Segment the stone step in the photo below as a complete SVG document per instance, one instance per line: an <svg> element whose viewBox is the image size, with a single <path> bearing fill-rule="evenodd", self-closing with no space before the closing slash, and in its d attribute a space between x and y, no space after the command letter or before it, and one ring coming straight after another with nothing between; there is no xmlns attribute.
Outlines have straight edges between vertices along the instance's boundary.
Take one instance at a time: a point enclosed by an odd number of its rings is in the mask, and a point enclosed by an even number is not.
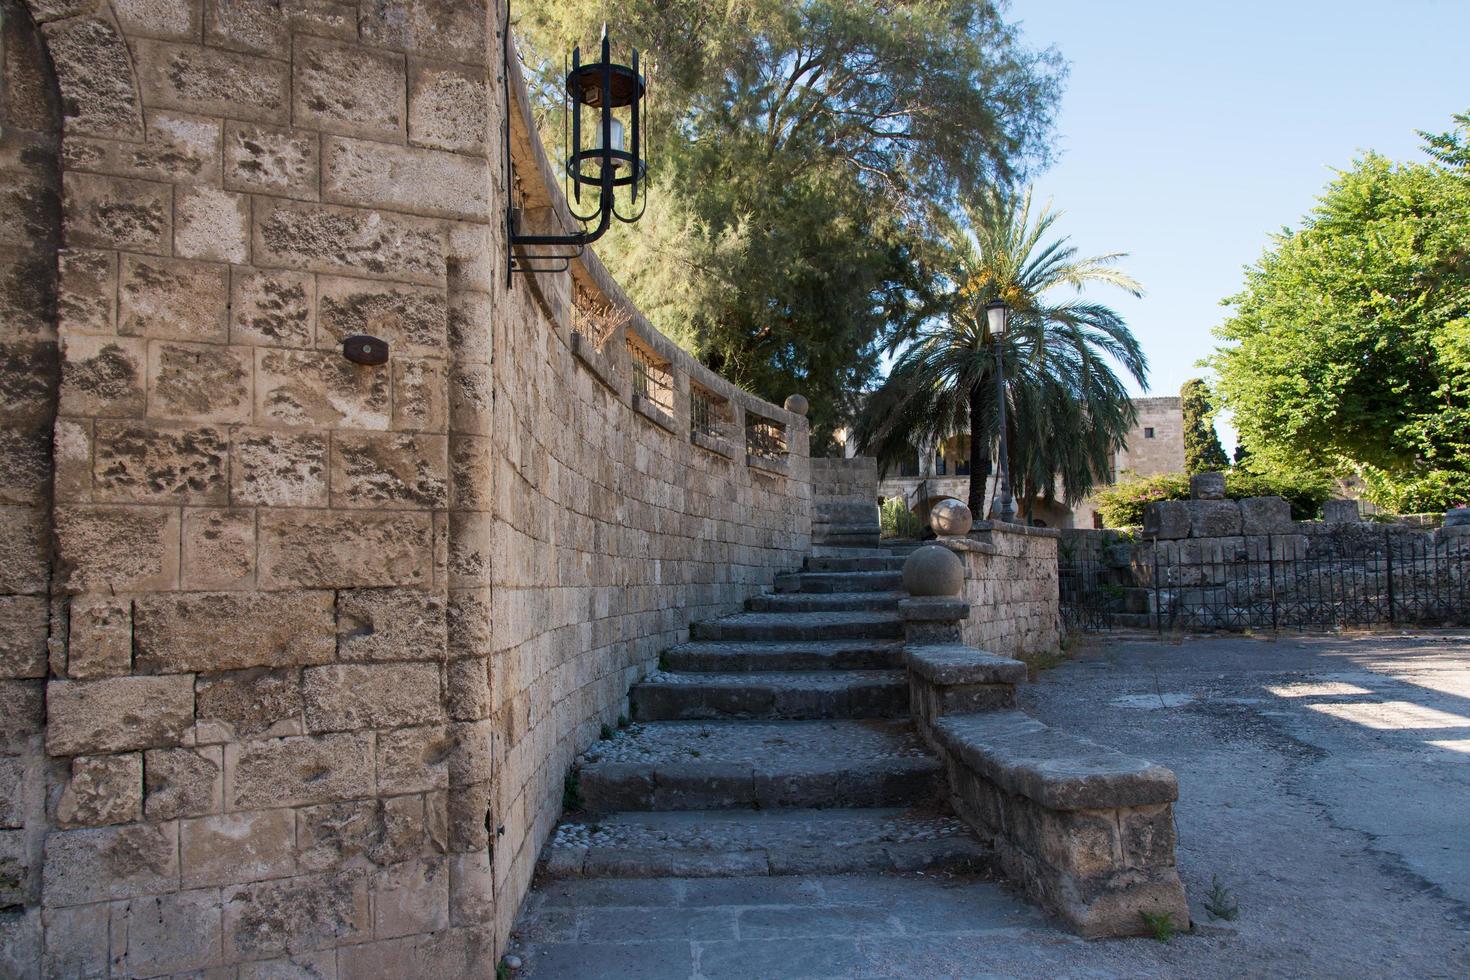
<svg viewBox="0 0 1470 980"><path fill-rule="evenodd" d="M852 572L875 571L901 571L906 557L885 552L880 554L876 553L862 556L829 556L809 555L804 561L804 570L810 572Z"/></svg>
<svg viewBox="0 0 1470 980"><path fill-rule="evenodd" d="M911 872L973 873L990 870L991 852L946 808L874 808L860 809L719 810L683 812L620 812L597 818L572 817L559 826L543 854L543 867L551 877L724 877Z"/></svg>
<svg viewBox="0 0 1470 980"><path fill-rule="evenodd" d="M892 553L888 547L876 544L864 546L854 546L835 544L828 545L815 545L810 548L808 555L813 557L824 558L843 558L884 557Z"/></svg>
<svg viewBox="0 0 1470 980"><path fill-rule="evenodd" d="M905 592L848 592L844 593L808 594L803 593L783 594L764 594L753 597L747 601L747 608L753 612L832 612L897 610L899 601L909 597Z"/></svg>
<svg viewBox="0 0 1470 980"><path fill-rule="evenodd" d="M636 723L595 744L580 758L577 782L582 806L596 814L630 810L703 810L742 807L785 808L879 807L920 805L937 799L943 787L943 771L909 723L891 720L835 721L673 721Z"/></svg>
<svg viewBox="0 0 1470 980"><path fill-rule="evenodd" d="M835 593L878 592L898 590L902 584L902 571L859 571L855 572L805 572L784 574L776 577L775 586L777 593L797 593L812 594Z"/></svg>
<svg viewBox="0 0 1470 980"><path fill-rule="evenodd" d="M908 708L908 687L906 675L902 670L739 673L735 674L660 672L635 685L630 692L631 716L640 721L753 718L758 719L890 718L906 716Z"/></svg>
<svg viewBox="0 0 1470 980"><path fill-rule="evenodd" d="M691 629L692 638L702 640L753 640L757 641L859 639L896 639L902 636L902 620L896 612L753 612L738 614L717 620L695 624Z"/></svg>
<svg viewBox="0 0 1470 980"><path fill-rule="evenodd" d="M877 640L849 639L775 642L700 640L677 645L664 653L661 663L665 669L683 672L746 672L897 669L903 665L902 643L897 640Z"/></svg>

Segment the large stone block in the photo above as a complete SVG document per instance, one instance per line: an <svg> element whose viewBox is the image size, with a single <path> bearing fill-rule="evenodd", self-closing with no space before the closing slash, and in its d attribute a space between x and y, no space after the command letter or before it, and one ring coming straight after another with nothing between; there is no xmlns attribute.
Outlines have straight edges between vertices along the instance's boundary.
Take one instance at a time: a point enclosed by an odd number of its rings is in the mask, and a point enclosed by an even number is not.
<svg viewBox="0 0 1470 980"><path fill-rule="evenodd" d="M373 740L371 734L330 734L317 736L301 736L231 744L225 747L225 789L227 805L237 809L301 805L371 797L374 792Z"/></svg>
<svg viewBox="0 0 1470 980"><path fill-rule="evenodd" d="M212 187L175 188L175 207L174 250L176 255L219 262L244 263L249 261L249 246L250 205L248 196Z"/></svg>
<svg viewBox="0 0 1470 980"><path fill-rule="evenodd" d="M393 397L392 428L397 431L446 432L448 427L448 371L444 360L439 358L394 357L391 362L393 377Z"/></svg>
<svg viewBox="0 0 1470 980"><path fill-rule="evenodd" d="M59 410L62 415L135 418L143 415L146 404L145 388L146 342L140 339L101 336L69 335L62 342L63 355Z"/></svg>
<svg viewBox="0 0 1470 980"><path fill-rule="evenodd" d="M98 17L83 17L46 25L43 29L47 40L48 53L56 72L60 88L66 93L65 130L67 134L85 134L141 142L144 132L139 96L134 86L132 57L123 38L114 25Z"/></svg>
<svg viewBox="0 0 1470 980"><path fill-rule="evenodd" d="M66 675L74 680L90 680L96 677L117 677L132 673L132 601L107 595L77 595L69 605L68 635L66 639Z"/></svg>
<svg viewBox="0 0 1470 980"><path fill-rule="evenodd" d="M49 908L45 910L45 943L42 975L48 978L106 977L109 969L109 903L99 902L95 904L65 908ZM16 976L24 975L20 970Z"/></svg>
<svg viewBox="0 0 1470 980"><path fill-rule="evenodd" d="M140 144L109 139L68 138L63 145L63 167L68 172L81 171L168 182L184 185L213 184L220 180L220 157L221 125L218 120L155 110L147 118L147 142Z"/></svg>
<svg viewBox="0 0 1470 980"><path fill-rule="evenodd" d="M1225 500L1225 474L1221 472L1202 472L1190 476L1190 484L1191 498L1197 500Z"/></svg>
<svg viewBox="0 0 1470 980"><path fill-rule="evenodd" d="M407 509L443 509L448 503L448 441L446 436L363 432L336 432L332 438L331 481L331 504L338 508Z"/></svg>
<svg viewBox="0 0 1470 980"><path fill-rule="evenodd" d="M0 749L12 753L20 753L32 751L27 743L32 736L41 732L45 723L45 707L42 682L38 680L0 680Z"/></svg>
<svg viewBox="0 0 1470 980"><path fill-rule="evenodd" d="M294 51L293 115L297 125L319 129L324 132L400 141L404 138L406 113L406 79L404 58L400 55L330 41L304 38L297 41Z"/></svg>
<svg viewBox="0 0 1470 980"><path fill-rule="evenodd" d="M42 595L30 596L0 595L0 678L44 678L47 672L47 644L49 615L46 597Z"/></svg>
<svg viewBox="0 0 1470 980"><path fill-rule="evenodd" d="M299 864L301 870L327 870L361 863L365 860L377 864L390 864L418 857L424 852L426 837L423 798L416 795L385 800L367 800L309 807L296 811Z"/></svg>
<svg viewBox="0 0 1470 980"><path fill-rule="evenodd" d="M332 593L323 591L290 591L282 592L231 592L142 595L135 601L134 630L135 663L139 671L163 673L228 670L260 666L294 666L329 662L335 655L335 631Z"/></svg>
<svg viewBox="0 0 1470 980"><path fill-rule="evenodd" d="M199 748L151 749L144 754L144 813L150 821L171 820L179 817L196 816L219 812L223 807L223 752L217 747Z"/></svg>
<svg viewBox="0 0 1470 980"><path fill-rule="evenodd" d="M478 155L485 151L488 131L487 90L483 71L462 66L414 61L409 67L408 132L410 143L431 148Z"/></svg>
<svg viewBox="0 0 1470 980"><path fill-rule="evenodd" d="M289 27L287 7L303 5L269 2L216 2L207 5L204 23L204 36L207 44L218 47L279 58L289 48Z"/></svg>
<svg viewBox="0 0 1470 980"><path fill-rule="evenodd" d="M312 732L351 731L366 728L390 728L421 724L442 718L444 713L441 702L440 669L435 663L414 664L369 664L333 665L311 668L304 672L302 684L307 727Z"/></svg>
<svg viewBox="0 0 1470 980"><path fill-rule="evenodd" d="M280 808L237 813L221 814L180 821L179 827L182 882L185 888L213 885L229 885L290 876L295 870L295 815L291 809Z"/></svg>
<svg viewBox="0 0 1470 980"><path fill-rule="evenodd" d="M69 248L58 251L57 328L64 333L87 333L110 334L115 332L117 291L117 253L98 249Z"/></svg>
<svg viewBox="0 0 1470 980"><path fill-rule="evenodd" d="M186 508L183 517L181 579L183 588L191 590L240 590L253 588L255 568L255 515L252 509L200 509Z"/></svg>
<svg viewBox="0 0 1470 980"><path fill-rule="evenodd" d="M60 756L122 752L154 747L173 747L182 743L194 724L194 687L192 676L122 677L85 681L51 680L46 687L46 745L49 755Z"/></svg>
<svg viewBox="0 0 1470 980"><path fill-rule="evenodd" d="M225 430L212 426L184 426L145 422L99 421L96 427L94 467L95 498L103 502L220 504L228 501L226 474L229 447Z"/></svg>
<svg viewBox="0 0 1470 980"><path fill-rule="evenodd" d="M1157 539L1171 540L1189 537L1191 523L1189 503L1182 501L1158 501L1146 505L1144 511L1144 523L1143 527L1145 536Z"/></svg>
<svg viewBox="0 0 1470 980"><path fill-rule="evenodd" d="M388 429L391 419L390 373L385 369L351 364L338 353L257 349L256 354L256 414L259 421L301 426L322 426L367 429Z"/></svg>
<svg viewBox="0 0 1470 980"><path fill-rule="evenodd" d="M199 32L200 14L200 5L192 0L112 0L112 6L118 19L119 25L127 35L155 38L187 40L197 38Z"/></svg>
<svg viewBox="0 0 1470 980"><path fill-rule="evenodd" d="M490 214L488 162L482 157L471 157L438 150L396 146L367 140L325 136L322 149L322 198L342 204L365 205L418 214L485 221Z"/></svg>
<svg viewBox="0 0 1470 980"><path fill-rule="evenodd" d="M50 908L176 891L178 882L177 823L169 822L160 824L136 824L50 833L46 838L43 877L44 903Z"/></svg>
<svg viewBox="0 0 1470 980"><path fill-rule="evenodd" d="M145 105L196 112L201 114L267 122L287 122L291 113L287 98L291 88L287 62L194 45L138 40L134 42L139 81Z"/></svg>
<svg viewBox="0 0 1470 980"><path fill-rule="evenodd" d="M1238 502L1242 520L1242 531L1246 534L1281 533L1294 530L1289 502L1278 496L1267 496L1242 499Z"/></svg>
<svg viewBox="0 0 1470 980"><path fill-rule="evenodd" d="M246 347L152 341L148 347L149 395L149 416L189 421L242 423L250 421L252 412L252 366L251 349Z"/></svg>
<svg viewBox="0 0 1470 980"><path fill-rule="evenodd" d="M196 712L198 719L198 740L202 743L226 742L249 738L303 734L303 705L299 669L269 670L258 668L203 676L196 682Z"/></svg>
<svg viewBox="0 0 1470 980"><path fill-rule="evenodd" d="M224 147L224 182L226 187L235 190L280 195L314 201L319 195L319 138L315 132L229 121L225 124Z"/></svg>
<svg viewBox="0 0 1470 980"><path fill-rule="evenodd" d="M379 513L375 512L303 511L264 511L259 516L259 558L258 581L262 588L318 587L327 588L404 585L423 586L430 584L432 569L431 515L423 512Z"/></svg>
<svg viewBox="0 0 1470 980"><path fill-rule="evenodd" d="M170 186L156 182L79 173L66 173L63 178L64 226L66 241L69 246L95 246L164 255L169 252L172 242L172 203Z"/></svg>
<svg viewBox="0 0 1470 980"><path fill-rule="evenodd" d="M1242 534L1241 508L1238 502L1233 500L1192 500L1186 504L1190 514L1190 536L1197 538L1227 537Z"/></svg>
<svg viewBox="0 0 1470 980"><path fill-rule="evenodd" d="M232 343L274 347L307 348L313 346L315 333L315 278L311 274L272 270L234 269L232 273L230 338Z"/></svg>
<svg viewBox="0 0 1470 980"><path fill-rule="evenodd" d="M353 279L323 276L319 279L317 347L340 352L342 340L350 335L367 334L386 340L393 354L444 355L447 351L447 309L444 289L407 286Z"/></svg>
<svg viewBox="0 0 1470 980"><path fill-rule="evenodd" d="M372 883L374 937L387 938L433 932L447 928L449 924L449 870L443 857L402 862L373 872Z"/></svg>
<svg viewBox="0 0 1470 980"><path fill-rule="evenodd" d="M180 518L177 508L138 506L78 506L56 507L55 516L60 565L57 584L68 593L148 592L173 589L178 586Z"/></svg>
<svg viewBox="0 0 1470 980"><path fill-rule="evenodd" d="M43 427L32 428L16 426L0 428L0 505L39 507L49 504L52 490L52 434Z"/></svg>
<svg viewBox="0 0 1470 980"><path fill-rule="evenodd" d="M231 496L237 504L304 507L325 506L328 502L328 454L329 438L326 433L251 428L236 430L233 437L231 468Z"/></svg>
<svg viewBox="0 0 1470 980"><path fill-rule="evenodd" d="M377 739L377 776L379 793L385 795L430 792L449 788L448 761L454 742L444 725L428 725L380 733Z"/></svg>
<svg viewBox="0 0 1470 980"><path fill-rule="evenodd" d="M370 902L366 877L362 871L345 871L307 875L228 888L221 894L225 912L224 953L228 962L306 951L360 941L370 936Z"/></svg>
<svg viewBox="0 0 1470 980"><path fill-rule="evenodd" d="M422 2L405 2L401 0L387 0L371 5L362 11L360 27L364 41L415 54L474 64L484 64L489 46L486 30L487 15L485 0L426 0Z"/></svg>
<svg viewBox="0 0 1470 980"><path fill-rule="evenodd" d="M438 286L446 280L443 227L432 219L380 211L296 202L259 196L255 201L253 257L257 263L321 272L354 274Z"/></svg>
<svg viewBox="0 0 1470 980"><path fill-rule="evenodd" d="M385 661L440 660L446 645L446 605L442 594L416 589L354 589L339 591L337 604L338 654L341 659L352 661Z"/></svg>
<svg viewBox="0 0 1470 980"><path fill-rule="evenodd" d="M132 822L142 819L143 755L135 752L117 755L77 757L72 760L71 776L56 807L57 826L63 828L94 826Z"/></svg>
<svg viewBox="0 0 1470 980"><path fill-rule="evenodd" d="M113 975L140 977L167 975L186 975L193 971L207 971L221 962L222 928L222 911L219 892L215 889L200 889L144 898L135 898L113 906L110 919Z"/></svg>

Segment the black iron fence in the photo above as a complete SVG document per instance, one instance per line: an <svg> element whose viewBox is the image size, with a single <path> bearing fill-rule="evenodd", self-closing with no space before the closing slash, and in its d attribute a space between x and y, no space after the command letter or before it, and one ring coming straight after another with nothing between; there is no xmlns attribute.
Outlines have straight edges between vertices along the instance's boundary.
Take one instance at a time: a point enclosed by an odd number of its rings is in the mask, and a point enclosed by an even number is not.
<svg viewBox="0 0 1470 980"><path fill-rule="evenodd" d="M1064 623L1072 630L1135 628L1160 630L1302 630L1385 625L1470 626L1470 536L1377 529L1360 525L1353 533L1268 535L1112 544L1080 554L1062 554L1059 569L1060 603Z"/></svg>

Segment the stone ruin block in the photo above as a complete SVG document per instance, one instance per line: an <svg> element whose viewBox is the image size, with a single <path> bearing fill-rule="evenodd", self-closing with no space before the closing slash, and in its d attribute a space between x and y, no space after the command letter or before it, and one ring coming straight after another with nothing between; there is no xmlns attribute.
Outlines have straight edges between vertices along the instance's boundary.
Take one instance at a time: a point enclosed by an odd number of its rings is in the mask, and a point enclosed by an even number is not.
<svg viewBox="0 0 1470 980"><path fill-rule="evenodd" d="M1146 505L1144 513L1144 535L1156 539L1176 539L1188 537L1190 532L1190 509L1185 501L1158 501Z"/></svg>
<svg viewBox="0 0 1470 980"><path fill-rule="evenodd" d="M1223 500L1197 500L1186 503L1190 518L1190 536L1197 538L1209 538L1234 536L1242 533L1243 523L1240 506L1237 501Z"/></svg>
<svg viewBox="0 0 1470 980"><path fill-rule="evenodd" d="M1333 499L1323 502L1322 518L1324 523L1331 524L1356 523L1360 520L1358 500L1349 499Z"/></svg>
<svg viewBox="0 0 1470 980"><path fill-rule="evenodd" d="M1294 528L1290 506L1286 500L1278 496L1265 496L1242 499L1238 501L1242 525L1242 529L1245 534L1271 534L1291 532Z"/></svg>
<svg viewBox="0 0 1470 980"><path fill-rule="evenodd" d="M1195 500L1225 500L1225 475L1221 472L1205 472L1191 475L1190 480L1190 488L1191 498Z"/></svg>

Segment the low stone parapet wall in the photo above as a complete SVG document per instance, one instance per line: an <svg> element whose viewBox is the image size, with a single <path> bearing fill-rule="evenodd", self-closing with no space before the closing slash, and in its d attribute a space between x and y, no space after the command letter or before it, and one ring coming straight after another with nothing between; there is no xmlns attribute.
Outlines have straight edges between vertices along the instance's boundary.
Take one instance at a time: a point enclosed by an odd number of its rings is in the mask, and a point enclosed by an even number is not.
<svg viewBox="0 0 1470 980"><path fill-rule="evenodd" d="M975 613L963 622L962 638L965 643L1006 656L1025 659L1055 654L1060 648L1062 632L1058 606L1058 531L997 522L978 522L966 538L941 538L941 542L957 551L965 565L965 597Z"/></svg>

